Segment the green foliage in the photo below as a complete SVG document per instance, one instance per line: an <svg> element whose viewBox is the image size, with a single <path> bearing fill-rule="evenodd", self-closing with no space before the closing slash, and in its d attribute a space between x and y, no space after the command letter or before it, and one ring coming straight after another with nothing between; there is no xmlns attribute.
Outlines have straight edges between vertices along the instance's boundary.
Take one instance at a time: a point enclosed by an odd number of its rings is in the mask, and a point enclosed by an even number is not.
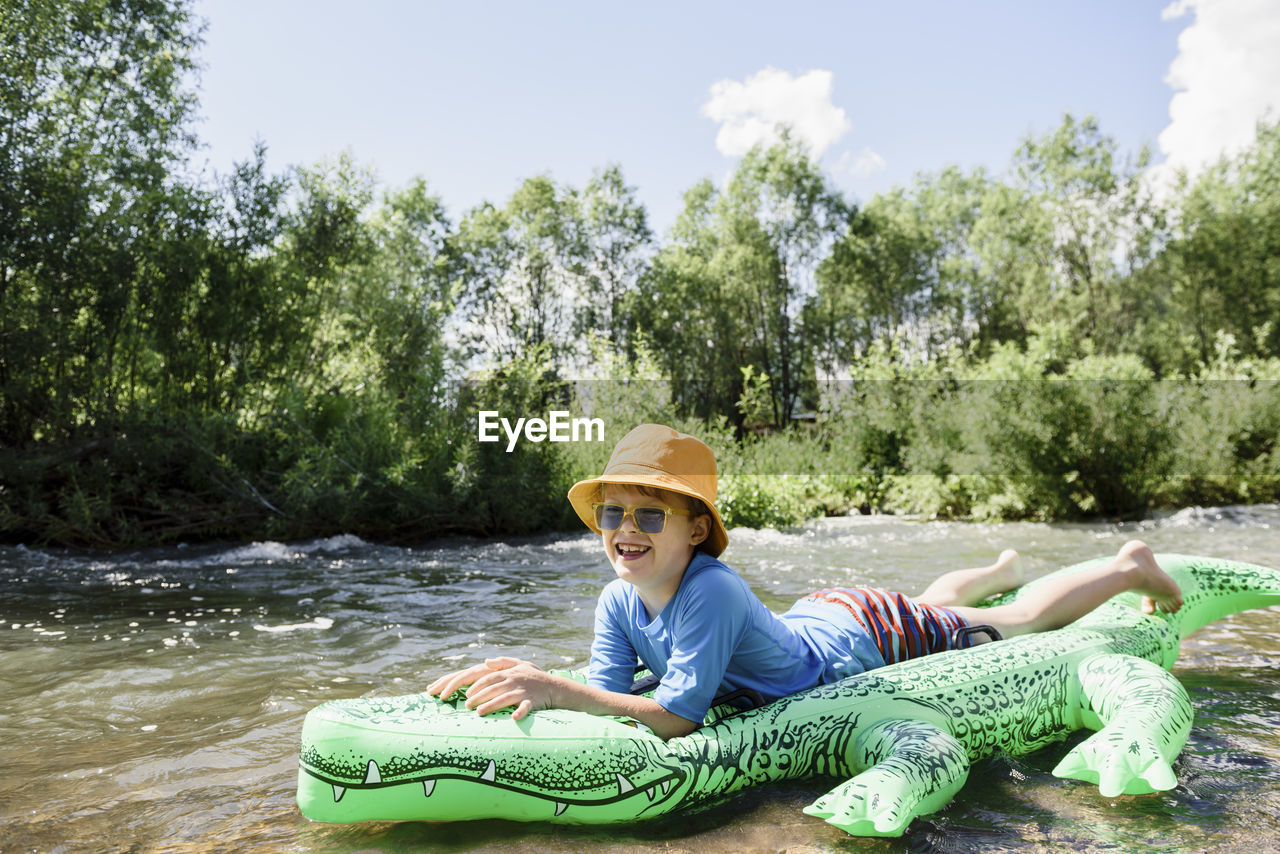
<svg viewBox="0 0 1280 854"><path fill-rule="evenodd" d="M663 374L671 380L672 401L678 412L706 419L728 412L741 395L738 369L746 362L737 321L733 314L724 283L714 270L713 261L719 256L721 239L713 225L718 194L710 181L701 181L685 194L685 206L666 241L629 300L629 314L639 329L643 330Z"/></svg>
<svg viewBox="0 0 1280 854"><path fill-rule="evenodd" d="M738 443L733 440L723 420L707 439L717 451L721 476L719 506L727 524L755 527L792 527L813 516L846 514L853 510L870 510L874 503L878 510L878 494L882 477L858 471L859 461L839 458L842 452L829 433L814 431L754 435Z"/></svg>
<svg viewBox="0 0 1280 854"><path fill-rule="evenodd" d="M635 426L646 423L658 423L695 433L701 431L701 424L691 419L674 419L671 410L672 391L670 381L664 377L651 350L642 339L633 345L634 355L630 357L618 350L602 335L588 337L587 345L596 378L571 383L567 409L574 417L597 418L604 422L604 441L566 443L559 448L575 481L595 477L603 470L617 441Z"/></svg>
<svg viewBox="0 0 1280 854"><path fill-rule="evenodd" d="M815 367L809 325L817 292L816 270L849 216L848 205L798 143L788 136L768 149L756 147L745 156L721 193L705 180L686 193L686 207L654 261L650 274L640 281L633 316L646 328L663 360L663 368L675 381L679 410L705 418L726 414L740 426L744 415L735 408L744 390L741 370L745 365L770 378L768 423L783 427L794 413L813 402Z"/></svg>
<svg viewBox="0 0 1280 854"><path fill-rule="evenodd" d="M574 280L582 273L576 195L570 190L556 186L546 175L526 180L502 209L486 203L471 211L461 222L454 244L459 276L455 286L467 325L463 332L471 354L485 354L499 365L541 346L555 365L561 365L572 349L569 294L574 290Z"/></svg>
<svg viewBox="0 0 1280 854"><path fill-rule="evenodd" d="M990 473L1006 480L1017 505L1037 508L1039 514L1053 519L1095 513L1116 517L1137 516L1149 506L1155 479L1167 463L1171 437L1148 371L1133 357L1089 357L1071 362L1063 376L1038 377L1024 365L1010 365L1019 357L1005 353L1005 364L997 364L992 375L963 407L971 417L965 434Z"/></svg>
<svg viewBox="0 0 1280 854"><path fill-rule="evenodd" d="M1220 331L1231 335L1244 356L1274 356L1280 349L1280 121L1259 127L1256 143L1235 157L1223 160L1189 186L1183 184L1179 213L1182 225L1164 254L1160 270L1172 286L1171 325L1182 347L1165 356L1175 369L1188 370L1195 362L1208 363L1214 358L1215 339Z"/></svg>
<svg viewBox="0 0 1280 854"><path fill-rule="evenodd" d="M1194 375L1175 382L1180 398L1174 421L1176 467L1162 485L1161 503L1168 506L1196 503L1213 504L1275 502L1280 496L1280 358L1254 359L1243 357L1231 334L1220 332L1216 338L1213 359Z"/></svg>
<svg viewBox="0 0 1280 854"><path fill-rule="evenodd" d="M616 440L639 422L662 422L704 437L720 458L722 511L729 525L794 525L816 514L858 511L994 518L1135 517L1157 506L1280 500L1280 123L1260 126L1255 145L1158 197L1145 177L1146 152L1127 159L1093 119L1065 116L1058 129L1022 141L1005 175L946 169L852 206L793 137L747 154L720 188L707 179L691 187L672 231L655 242L644 207L616 164L597 170L581 189L540 176L525 180L503 204L482 203L454 223L423 179L388 192L350 155L272 176L261 144L227 175L198 180L189 174L199 29L188 0L9 0L0 16L0 538L106 546L209 537L305 536L345 530L390 540L448 533L511 534L577 525L563 495L572 483L601 471ZM513 420L559 410L604 422L604 442L477 442L477 413L485 408Z"/></svg>
<svg viewBox="0 0 1280 854"><path fill-rule="evenodd" d="M529 533L565 525L573 515L564 497L575 478L557 444L521 440L509 451L505 434L498 442L476 442L476 421L470 421L471 436L456 434L454 466L449 474L452 497L464 511L476 533ZM476 375L460 393L458 414L494 411L513 422L520 417L545 417L550 410L565 408L571 390L547 369L546 353L536 349L526 358L506 363L501 368Z"/></svg>
<svg viewBox="0 0 1280 854"><path fill-rule="evenodd" d="M930 356L973 337L973 318L982 331L997 321L991 315L995 303L967 245L989 184L982 172L967 176L952 166L934 178L920 177L910 192L900 187L874 198L852 217L849 226L817 269L818 297L812 311L813 335L826 373L836 372L841 364L853 364L876 345L902 344L910 335L912 345Z"/></svg>
<svg viewBox="0 0 1280 854"><path fill-rule="evenodd" d="M717 506L726 527L781 528L797 525L811 514L805 504L803 486L784 475L730 475L721 478Z"/></svg>
<svg viewBox="0 0 1280 854"><path fill-rule="evenodd" d="M646 209L637 197L635 188L626 184L620 167L615 164L593 174L583 193L580 206L583 236L583 275L579 280L579 301L575 310L574 331L576 336L601 335L616 349L634 347L634 331L627 312L629 296L634 293L637 283L648 270L653 249Z"/></svg>
<svg viewBox="0 0 1280 854"><path fill-rule="evenodd" d="M645 211L616 165L594 174L584 191L556 184L547 175L526 180L501 209L485 202L468 213L450 239L455 275L454 291L464 324L461 330L469 355L485 357L493 365L522 357L537 347L559 369L586 355L585 339L599 333L617 347L631 344L627 297L647 268L651 239Z"/></svg>
<svg viewBox="0 0 1280 854"><path fill-rule="evenodd" d="M745 423L770 423L771 417L772 384L768 375L755 370L754 366L748 365L741 368L743 390L736 407Z"/></svg>
<svg viewBox="0 0 1280 854"><path fill-rule="evenodd" d="M183 229L200 210L170 177L192 147L189 125L195 101L183 87L194 69L199 38L188 9L180 0L92 0L71 4L45 0L8 3L0 13L0 419L0 444L68 439L85 416L115 418L140 386L135 380L147 333L136 317L148 298L153 270L170 266L166 245L152 235L173 222Z"/></svg>

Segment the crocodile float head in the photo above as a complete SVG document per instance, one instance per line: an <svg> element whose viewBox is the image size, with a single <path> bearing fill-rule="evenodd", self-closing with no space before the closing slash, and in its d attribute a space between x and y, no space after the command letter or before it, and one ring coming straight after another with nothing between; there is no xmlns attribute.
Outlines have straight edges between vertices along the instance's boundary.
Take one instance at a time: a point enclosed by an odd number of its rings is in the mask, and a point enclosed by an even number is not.
<svg viewBox="0 0 1280 854"><path fill-rule="evenodd" d="M652 810L665 813L667 801L680 797L690 772L663 752L662 741L618 720L549 709L517 722L504 712L482 719L462 706L424 694L328 703L310 712L304 728L300 765L302 775L325 786L315 792L317 808L332 820L366 819L370 796L385 806L395 803L381 818L445 819L501 817L530 820L563 818L567 811L588 808L638 817ZM517 752L505 748L512 743L523 745Z"/></svg>

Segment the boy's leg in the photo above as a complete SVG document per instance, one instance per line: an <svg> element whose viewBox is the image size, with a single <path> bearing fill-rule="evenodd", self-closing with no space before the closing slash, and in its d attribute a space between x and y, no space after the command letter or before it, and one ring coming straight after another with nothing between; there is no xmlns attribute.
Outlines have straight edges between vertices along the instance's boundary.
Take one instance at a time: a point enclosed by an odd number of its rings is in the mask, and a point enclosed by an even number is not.
<svg viewBox="0 0 1280 854"><path fill-rule="evenodd" d="M1022 583L1022 571L1020 558L1016 551L1008 549L1002 552L994 564L984 567L951 571L935 579L923 593L912 598L918 602L930 605L948 607L976 605L988 596L1013 589Z"/></svg>
<svg viewBox="0 0 1280 854"><path fill-rule="evenodd" d="M1152 614L1156 606L1172 613L1182 606L1182 597L1176 582L1158 566L1150 549L1141 541L1130 541L1123 546L1112 560L1088 570L1058 577L1032 588L1027 595L1008 604L979 609L961 606L951 608L972 624L991 624L1006 638L1029 633L1059 628L1083 616L1118 594L1135 590L1146 595L1144 610Z"/></svg>

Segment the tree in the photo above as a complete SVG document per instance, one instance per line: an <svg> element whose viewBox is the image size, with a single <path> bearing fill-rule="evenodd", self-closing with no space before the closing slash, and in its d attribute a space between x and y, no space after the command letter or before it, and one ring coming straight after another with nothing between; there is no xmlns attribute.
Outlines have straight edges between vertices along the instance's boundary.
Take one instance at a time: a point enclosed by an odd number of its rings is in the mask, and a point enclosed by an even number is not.
<svg viewBox="0 0 1280 854"><path fill-rule="evenodd" d="M636 197L635 188L626 185L620 167L615 164L595 172L583 191L580 204L583 231L584 273L578 280L582 288L577 308L575 331L580 334L599 333L618 350L627 342L630 327L624 312L628 298L647 269L653 250L646 210Z"/></svg>
<svg viewBox="0 0 1280 854"><path fill-rule="evenodd" d="M1173 297L1181 331L1189 341L1194 358L1205 365L1212 361L1217 332L1230 333L1245 356L1274 355L1280 351L1280 122L1260 126L1255 144L1234 158L1224 158L1193 183L1183 186L1178 234L1166 249L1166 270L1173 283Z"/></svg>
<svg viewBox="0 0 1280 854"><path fill-rule="evenodd" d="M372 261L361 273L361 280L369 285L370 295L359 297L357 304L369 307L363 333L369 335L380 362L382 384L395 398L420 406L425 396L433 398L453 357L444 341L444 325L454 303L449 279L451 226L440 197L429 194L426 182L420 178L402 190L388 194L370 222L376 248Z"/></svg>
<svg viewBox="0 0 1280 854"><path fill-rule="evenodd" d="M0 255L0 441L18 443L37 435L50 436L111 416L116 411L123 370L130 360L117 358L130 333L131 308L139 304L139 270L147 264L151 228L173 214L166 210L170 173L183 162L193 143L189 128L195 98L185 89L201 34L182 0L91 0L70 4L47 0L6 0L0 15Z"/></svg>
<svg viewBox="0 0 1280 854"><path fill-rule="evenodd" d="M742 386L741 366L746 358L745 343L741 336L736 307L728 300L726 284L714 264L721 250L722 236L715 225L719 194L709 180L702 180L684 193L685 205L645 275L641 277L627 310L636 326L638 336L648 342L664 377L669 377L673 403L679 412L704 418L734 414Z"/></svg>
<svg viewBox="0 0 1280 854"><path fill-rule="evenodd" d="M297 171L298 190L280 252L285 265L281 282L292 295L291 311L300 348L292 348L283 361L293 384L314 390L333 391L343 356L354 340L365 341L352 331L363 326L356 318L364 313L364 294L368 288L361 275L378 249L366 218L373 199L376 182L371 170L359 167L348 153L338 158Z"/></svg>
<svg viewBox="0 0 1280 854"><path fill-rule="evenodd" d="M236 411L249 396L255 406L271 382L286 372L309 329L301 292L304 285L299 276L292 276L277 247L288 225L284 202L291 183L287 178L267 174L265 145L257 144L252 159L237 163L230 174L222 178L215 197L203 259L202 274L189 294L185 322L156 327L162 343L159 351L169 370L190 385L191 399L179 402L183 409L209 412Z"/></svg>
<svg viewBox="0 0 1280 854"><path fill-rule="evenodd" d="M872 345L897 341L907 329L921 330L929 317L934 294L930 262L937 249L918 216L918 205L899 188L889 194L877 196L855 216L818 271L819 297L811 314L822 366L828 375L834 375L871 349Z"/></svg>
<svg viewBox="0 0 1280 854"><path fill-rule="evenodd" d="M749 365L768 378L770 418L775 425L785 425L813 388L812 334L806 325L817 289L815 270L846 223L850 209L798 142L785 133L781 142L769 148L756 147L744 157L722 193L705 181L686 193L686 207L636 299L637 315L667 366L678 394L689 387L693 413L726 415L741 422L737 402L743 388L742 368ZM674 381L692 374L686 382Z"/></svg>
<svg viewBox="0 0 1280 854"><path fill-rule="evenodd" d="M1135 159L1119 159L1114 139L1102 134L1093 116L1078 121L1068 114L1059 129L1041 139L1025 139L1015 156L1011 183L990 189L972 230L973 248L981 260L983 274L991 278L996 299L1013 307L1014 325L1025 336L1030 330L1056 324L1077 340L1090 340L1099 353L1133 352L1142 337L1140 326L1158 300L1158 294L1139 289L1155 283L1136 275L1156 255L1162 239L1163 217L1141 175L1150 158L1144 149ZM999 312L992 318L1007 327L1008 312Z"/></svg>
<svg viewBox="0 0 1280 854"><path fill-rule="evenodd" d="M950 166L937 176L919 175L912 189L897 188L875 197L851 218L848 228L818 269L819 297L814 312L823 366L828 373L839 373L878 346L891 353L906 345L904 356L931 357L949 346L965 345L988 322L992 312L991 299L968 241L989 183L982 171L967 175Z"/></svg>
<svg viewBox="0 0 1280 854"><path fill-rule="evenodd" d="M838 236L845 228L852 210L798 141L785 132L780 142L766 149L757 146L744 157L721 199L720 217L728 236L719 265L745 313L750 362L770 378L774 423L782 427L799 407L806 388L812 393L813 366L811 336L803 321L817 293L816 270Z"/></svg>
<svg viewBox="0 0 1280 854"><path fill-rule="evenodd" d="M456 262L458 300L463 322L462 336L473 356L482 353L499 363L515 359L536 348L546 347L553 365L565 365L575 350L570 336L580 278L584 275L583 231L577 194L570 188L559 188L545 175L526 180L502 209L486 202L468 213L460 224L452 249Z"/></svg>

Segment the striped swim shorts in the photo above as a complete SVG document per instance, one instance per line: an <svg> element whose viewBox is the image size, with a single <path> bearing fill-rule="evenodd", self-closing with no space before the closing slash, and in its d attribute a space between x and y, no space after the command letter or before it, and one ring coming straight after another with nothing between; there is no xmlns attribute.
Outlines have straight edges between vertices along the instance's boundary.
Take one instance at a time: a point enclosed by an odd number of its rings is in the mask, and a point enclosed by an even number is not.
<svg viewBox="0 0 1280 854"><path fill-rule="evenodd" d="M902 594L873 588L827 588L810 594L801 601L822 602L844 608L873 639L887 665L954 648L967 648L972 644L971 636L963 635L953 648L952 641L953 631L970 625L965 619L949 608L918 603Z"/></svg>

